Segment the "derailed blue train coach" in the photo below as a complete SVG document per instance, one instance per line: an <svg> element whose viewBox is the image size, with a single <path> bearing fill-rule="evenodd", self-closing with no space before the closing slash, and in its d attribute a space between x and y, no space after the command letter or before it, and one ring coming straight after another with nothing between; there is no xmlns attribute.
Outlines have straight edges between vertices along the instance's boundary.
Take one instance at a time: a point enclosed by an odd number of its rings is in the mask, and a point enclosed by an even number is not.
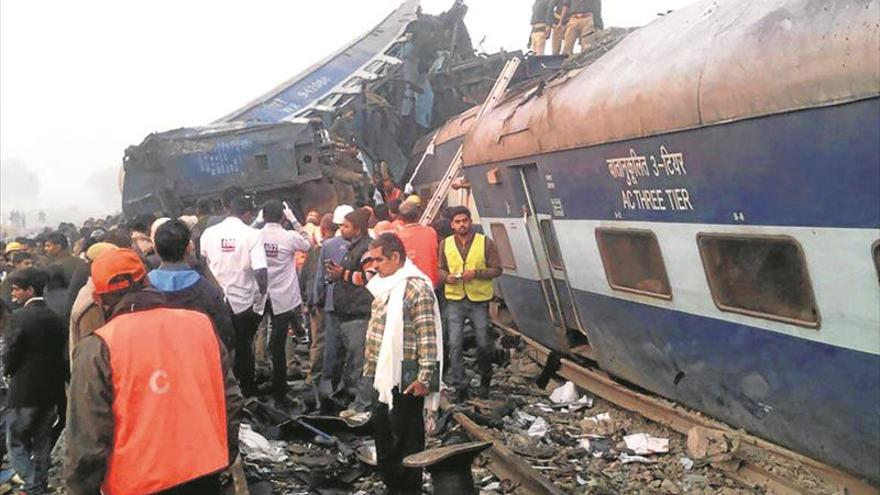
<svg viewBox="0 0 880 495"><path fill-rule="evenodd" d="M123 212L127 215L163 213L176 214L200 201L218 203L223 190L234 185L256 195L258 199L278 197L288 200L295 210L317 209L321 211L331 210L339 202L352 202L362 188L363 168L358 160L337 152L324 126L340 109L356 100L367 82L383 78L404 61L392 55L402 51L410 38L404 35L406 29L417 17L419 0L406 0L376 26L332 54L240 108L209 125L149 134L141 144L126 149L122 174Z"/></svg>
<svg viewBox="0 0 880 495"><path fill-rule="evenodd" d="M485 230L499 245L505 270L498 285L520 331L563 353L581 349L609 373L781 445L878 482L880 451L880 56L880 9L877 0L723 0L700 2L663 17L633 33L588 67L569 71L536 88L513 92L464 135L464 169Z"/></svg>

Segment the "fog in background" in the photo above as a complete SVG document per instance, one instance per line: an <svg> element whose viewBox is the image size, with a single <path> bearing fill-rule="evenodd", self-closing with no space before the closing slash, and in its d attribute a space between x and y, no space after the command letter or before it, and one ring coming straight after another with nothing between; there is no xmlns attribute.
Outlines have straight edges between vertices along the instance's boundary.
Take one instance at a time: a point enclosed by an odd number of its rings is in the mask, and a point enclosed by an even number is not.
<svg viewBox="0 0 880 495"><path fill-rule="evenodd" d="M0 4L0 223L6 223L11 209L26 210L29 227L38 227L37 211L46 211L48 225L55 226L62 221L80 222L89 216L120 212L119 172L125 147L140 143L149 133L206 124L228 114L331 53L375 25L400 4L400 0L339 0L331 2L276 0L227 1L187 0L120 1L4 0ZM485 51L526 49L532 0L466 0L469 10L466 20L474 45ZM639 26L655 20L657 13L679 8L694 0L620 0L602 2L605 26ZM421 0L424 12L438 14L453 4L452 0Z"/></svg>

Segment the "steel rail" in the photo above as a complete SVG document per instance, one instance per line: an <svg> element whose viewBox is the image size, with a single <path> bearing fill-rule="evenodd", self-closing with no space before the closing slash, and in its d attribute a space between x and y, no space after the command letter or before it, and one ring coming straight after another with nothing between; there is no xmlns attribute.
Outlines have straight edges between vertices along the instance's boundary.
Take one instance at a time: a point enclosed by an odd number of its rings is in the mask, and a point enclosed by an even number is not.
<svg viewBox="0 0 880 495"><path fill-rule="evenodd" d="M452 417L474 440L490 442L494 445L486 451L490 458L489 470L501 480L507 479L518 483L520 490L516 493L523 493L527 495L566 495L563 491L556 487L551 480L536 470L524 460L491 434L488 430L482 427L461 412L453 412ZM443 400L440 407L445 411L454 410L454 406Z"/></svg>
<svg viewBox="0 0 880 495"><path fill-rule="evenodd" d="M583 367L568 359L562 358L558 374L582 388L620 407L636 413L650 420L668 427L685 435L696 425L727 432L736 436L741 443L799 464L825 483L836 489L845 488L849 495L880 495L880 489L866 481L810 458L764 440L735 430L724 424L662 401L654 397L637 392L611 379L606 375ZM792 480L781 477L743 459L738 470L719 469L726 475L748 486L757 487L782 495L795 495L809 493ZM535 352L529 356L542 366L552 351L543 345L520 333L515 329L493 320L493 325L507 333L522 338Z"/></svg>

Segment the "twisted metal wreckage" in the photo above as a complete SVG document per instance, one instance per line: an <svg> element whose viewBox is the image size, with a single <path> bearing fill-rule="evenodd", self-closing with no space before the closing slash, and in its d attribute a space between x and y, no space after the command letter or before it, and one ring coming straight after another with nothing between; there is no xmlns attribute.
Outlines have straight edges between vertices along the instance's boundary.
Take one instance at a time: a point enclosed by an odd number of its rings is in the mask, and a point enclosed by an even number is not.
<svg viewBox="0 0 880 495"><path fill-rule="evenodd" d="M426 133L483 100L505 61L520 52L501 52L489 55L476 54L463 19L468 8L459 0L439 16L422 14L418 0L407 0L375 27L335 53L239 109L206 126L149 134L141 144L127 148L124 159L123 208L126 215L163 211L174 214L200 200L217 201L222 190L234 184L263 198L274 196L297 199L299 209L329 210L339 202L351 202L363 198L373 172L392 175L398 181L404 177L413 145Z"/></svg>
<svg viewBox="0 0 880 495"><path fill-rule="evenodd" d="M263 199L270 197L292 198L300 210L330 211L336 204L365 199L372 175L389 175L399 182L410 180L434 132L453 118L463 118L485 99L506 61L524 55L518 51L487 54L476 51L464 22L467 7L462 0L455 0L450 9L438 15L422 14L418 0L407 0L375 27L334 53L237 110L208 125L149 134L141 144L125 149L122 178L123 210L126 215L163 212L175 214L203 199L217 204L222 190L235 184ZM511 86L538 85L541 81L559 74L563 59L557 56L531 56L516 73ZM628 34L629 30L612 29L600 32L593 50L572 62L586 64ZM430 158L422 169L423 183L446 170L447 164Z"/></svg>

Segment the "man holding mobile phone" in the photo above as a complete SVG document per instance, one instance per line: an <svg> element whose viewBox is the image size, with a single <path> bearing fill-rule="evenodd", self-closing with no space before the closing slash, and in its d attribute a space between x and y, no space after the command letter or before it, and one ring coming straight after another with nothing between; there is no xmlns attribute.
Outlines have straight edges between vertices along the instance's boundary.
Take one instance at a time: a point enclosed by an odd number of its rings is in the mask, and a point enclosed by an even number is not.
<svg viewBox="0 0 880 495"><path fill-rule="evenodd" d="M327 269L331 266L340 264L347 253L350 242L334 229L335 236L323 240L321 247L313 288L315 295L316 304L323 307L324 348L319 393L323 399L332 394L341 378L343 363L342 349L344 349L339 331L339 321L335 311L334 298L334 285L330 279ZM338 205L334 211L332 217L332 223L338 230L345 221L345 216L354 210L350 205Z"/></svg>

